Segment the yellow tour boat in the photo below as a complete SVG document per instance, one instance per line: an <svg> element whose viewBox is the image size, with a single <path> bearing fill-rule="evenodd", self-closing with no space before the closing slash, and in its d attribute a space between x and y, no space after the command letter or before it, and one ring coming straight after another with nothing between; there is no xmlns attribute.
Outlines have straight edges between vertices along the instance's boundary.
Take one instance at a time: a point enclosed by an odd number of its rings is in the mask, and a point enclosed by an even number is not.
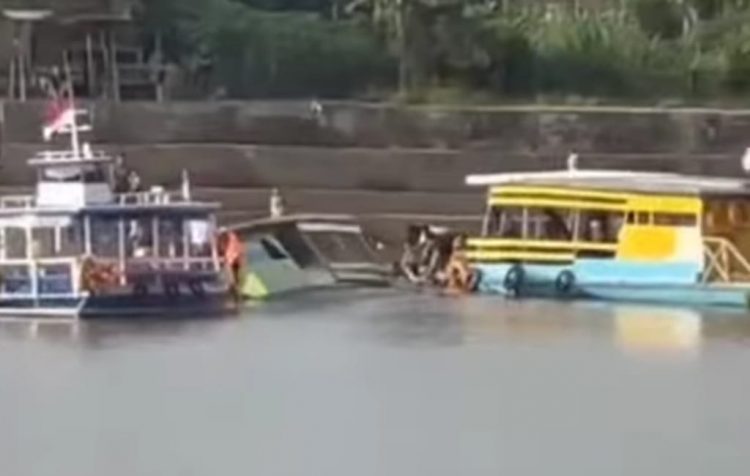
<svg viewBox="0 0 750 476"><path fill-rule="evenodd" d="M660 173L573 169L561 171L467 176L467 185L487 187L487 205L481 236L468 238L464 252L470 267L477 275L476 289L481 292L511 295L580 298L701 305L749 306L750 297L750 184L743 180Z"/></svg>

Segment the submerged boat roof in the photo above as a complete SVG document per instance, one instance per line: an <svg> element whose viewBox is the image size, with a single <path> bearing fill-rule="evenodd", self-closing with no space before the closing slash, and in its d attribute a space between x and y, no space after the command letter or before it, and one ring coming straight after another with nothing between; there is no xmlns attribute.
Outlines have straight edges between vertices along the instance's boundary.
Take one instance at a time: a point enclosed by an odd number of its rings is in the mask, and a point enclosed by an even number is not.
<svg viewBox="0 0 750 476"><path fill-rule="evenodd" d="M750 182L743 179L722 178L705 176L695 176L672 173L601 170L563 170L561 171L470 175L466 177L466 185L488 187L513 185L554 187L628 193L712 196L721 195L746 196L750 197Z"/></svg>
<svg viewBox="0 0 750 476"><path fill-rule="evenodd" d="M313 224L330 225L332 228L341 225L345 225L350 226L354 225L359 226L355 216L342 214L291 214L278 217L267 217L234 224L227 226L227 229L234 231L249 231L259 229L305 224Z"/></svg>

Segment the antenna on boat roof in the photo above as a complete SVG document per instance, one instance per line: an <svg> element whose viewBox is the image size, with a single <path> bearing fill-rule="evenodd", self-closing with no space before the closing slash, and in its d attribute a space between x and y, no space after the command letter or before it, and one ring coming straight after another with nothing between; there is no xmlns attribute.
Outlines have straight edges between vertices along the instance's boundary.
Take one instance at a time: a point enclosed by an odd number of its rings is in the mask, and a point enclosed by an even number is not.
<svg viewBox="0 0 750 476"><path fill-rule="evenodd" d="M579 157L577 153L571 151L568 156L567 161L567 170L572 172L578 170L578 159Z"/></svg>
<svg viewBox="0 0 750 476"><path fill-rule="evenodd" d="M52 103L49 110L43 130L44 141L48 141L56 134L70 134L72 156L77 159L81 158L81 147L79 139L79 132L87 131L93 128L89 125L79 125L76 118L80 114L86 114L86 110L76 110L75 103L73 81L69 61L63 52L63 78L56 90L51 92ZM84 158L91 158L90 148L84 143Z"/></svg>
<svg viewBox="0 0 750 476"><path fill-rule="evenodd" d="M181 188L182 198L186 201L191 201L191 188L188 170L183 168L182 173L182 181Z"/></svg>

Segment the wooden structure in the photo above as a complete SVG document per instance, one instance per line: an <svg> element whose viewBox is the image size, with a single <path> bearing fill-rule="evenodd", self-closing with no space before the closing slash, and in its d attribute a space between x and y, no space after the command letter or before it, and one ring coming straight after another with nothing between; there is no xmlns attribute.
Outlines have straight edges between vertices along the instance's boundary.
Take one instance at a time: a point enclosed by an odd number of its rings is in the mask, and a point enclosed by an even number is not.
<svg viewBox="0 0 750 476"><path fill-rule="evenodd" d="M47 19L52 15L52 11L47 9L5 9L2 16L11 23L12 37L11 55L8 74L8 98L26 101L32 65L32 42L34 25Z"/></svg>
<svg viewBox="0 0 750 476"><path fill-rule="evenodd" d="M74 87L78 96L93 98L105 98L117 101L133 97L161 100L163 95L161 86L164 70L159 39L154 39L151 53L147 59L144 46L140 45L132 21L131 8L127 6L117 9L93 5L71 10L53 2L54 8L43 9L3 10L3 27L12 39L3 49L0 45L0 63L6 55L9 66L7 72L7 98L15 100L24 100L40 93L38 78L48 74L65 59L70 66Z"/></svg>

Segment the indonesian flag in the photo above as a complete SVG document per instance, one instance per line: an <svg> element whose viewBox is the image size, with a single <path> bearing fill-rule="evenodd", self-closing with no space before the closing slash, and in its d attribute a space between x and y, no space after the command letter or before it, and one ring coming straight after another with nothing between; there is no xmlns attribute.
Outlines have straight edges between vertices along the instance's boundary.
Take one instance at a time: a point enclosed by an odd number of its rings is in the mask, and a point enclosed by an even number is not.
<svg viewBox="0 0 750 476"><path fill-rule="evenodd" d="M45 116L43 131L43 136L45 141L49 141L53 135L62 131L73 124L75 120L75 110L72 101L60 98L53 101L48 107Z"/></svg>

